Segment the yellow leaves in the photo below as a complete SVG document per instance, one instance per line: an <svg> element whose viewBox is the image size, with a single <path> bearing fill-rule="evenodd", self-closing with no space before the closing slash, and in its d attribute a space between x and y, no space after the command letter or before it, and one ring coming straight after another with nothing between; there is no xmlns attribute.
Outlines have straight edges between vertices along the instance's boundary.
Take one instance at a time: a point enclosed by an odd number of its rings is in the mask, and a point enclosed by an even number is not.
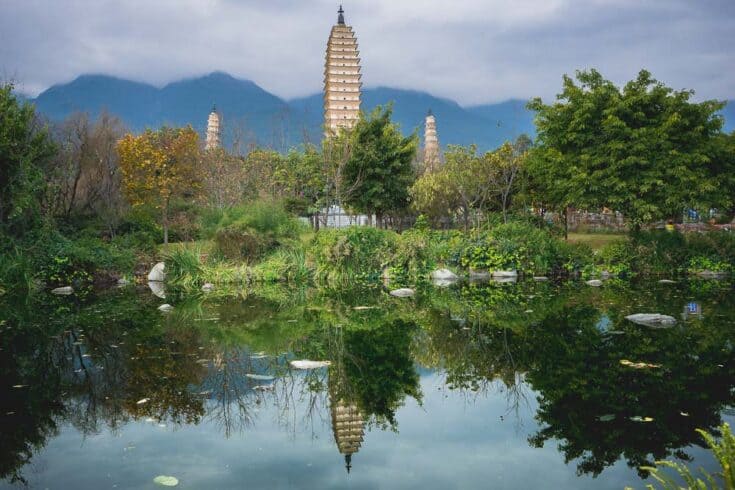
<svg viewBox="0 0 735 490"><path fill-rule="evenodd" d="M124 193L132 205L151 204L158 207L165 206L171 197L185 193L192 194L192 190L200 188L201 176L200 153L197 134L190 126L184 129L164 128L157 131L148 130L139 135L126 134L117 144L123 183Z"/></svg>

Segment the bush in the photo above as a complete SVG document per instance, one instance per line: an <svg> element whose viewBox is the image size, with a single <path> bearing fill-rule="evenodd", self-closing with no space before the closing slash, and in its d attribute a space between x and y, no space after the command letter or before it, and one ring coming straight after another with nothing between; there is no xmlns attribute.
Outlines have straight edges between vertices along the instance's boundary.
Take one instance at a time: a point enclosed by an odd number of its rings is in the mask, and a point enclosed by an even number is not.
<svg viewBox="0 0 735 490"><path fill-rule="evenodd" d="M296 239L303 228L302 224L288 213L282 205L272 202L259 201L244 205L235 207L219 213L213 212L205 216L203 220L204 236L211 232L216 244L216 250L224 256L231 259L245 259L254 260L260 258L269 251ZM213 225L215 219L217 224Z"/></svg>
<svg viewBox="0 0 735 490"><path fill-rule="evenodd" d="M529 223L523 222L513 222L498 225L487 231L481 231L475 239L469 241L460 254L460 266L491 271L496 270L516 270L528 273L556 273L569 270L570 266L577 267L576 262L581 262L581 249L565 243L547 230L540 229Z"/></svg>
<svg viewBox="0 0 735 490"><path fill-rule="evenodd" d="M309 259L314 266L316 279L332 284L343 284L356 281L375 279L379 277L382 271L389 263L396 249L397 236L396 232L367 227L351 227L337 230L323 230L317 233L309 249Z"/></svg>

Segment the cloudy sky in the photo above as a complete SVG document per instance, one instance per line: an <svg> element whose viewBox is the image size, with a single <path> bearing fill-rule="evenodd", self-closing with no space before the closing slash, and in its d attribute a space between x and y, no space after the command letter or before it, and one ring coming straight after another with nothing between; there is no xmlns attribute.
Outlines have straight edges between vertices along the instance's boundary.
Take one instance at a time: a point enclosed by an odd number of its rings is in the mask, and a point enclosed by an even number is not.
<svg viewBox="0 0 735 490"><path fill-rule="evenodd" d="M345 0L346 20L358 33L365 86L387 86L422 90L466 104L494 102L509 98L550 97L559 91L562 74L593 66L618 84L630 79L644 66L671 87L696 89L698 98L735 98L735 0ZM102 73L160 85L178 79L220 70L251 80L279 96L289 98L321 91L324 51L330 28L336 19L337 0L0 0L0 79L15 81L21 91L34 95L56 83L67 82L84 73Z"/></svg>

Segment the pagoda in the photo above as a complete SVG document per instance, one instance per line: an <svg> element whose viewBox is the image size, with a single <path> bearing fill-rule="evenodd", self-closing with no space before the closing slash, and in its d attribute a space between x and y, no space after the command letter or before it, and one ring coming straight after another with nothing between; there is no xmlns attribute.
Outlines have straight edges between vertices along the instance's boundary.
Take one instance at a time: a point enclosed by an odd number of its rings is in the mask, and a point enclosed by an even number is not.
<svg viewBox="0 0 735 490"><path fill-rule="evenodd" d="M337 22L332 28L327 45L324 78L324 98L325 136L336 134L342 128L352 128L359 118L361 91L360 61L357 40L351 26L345 24L344 11L340 5Z"/></svg>
<svg viewBox="0 0 735 490"><path fill-rule="evenodd" d="M205 145L205 150L212 150L220 147L220 117L216 110L216 107L213 106L212 110L209 115L207 125Z"/></svg>
<svg viewBox="0 0 735 490"><path fill-rule="evenodd" d="M364 435L365 423L362 413L358 406L354 402L349 402L338 396L335 390L330 390L330 409L331 413L333 434L339 453L343 455L345 460L345 468L349 474L352 467L352 455L358 452L362 444Z"/></svg>
<svg viewBox="0 0 735 490"><path fill-rule="evenodd" d="M436 120L430 108L425 120L424 149L424 172L429 173L433 172L438 169L441 162L440 149L436 127Z"/></svg>

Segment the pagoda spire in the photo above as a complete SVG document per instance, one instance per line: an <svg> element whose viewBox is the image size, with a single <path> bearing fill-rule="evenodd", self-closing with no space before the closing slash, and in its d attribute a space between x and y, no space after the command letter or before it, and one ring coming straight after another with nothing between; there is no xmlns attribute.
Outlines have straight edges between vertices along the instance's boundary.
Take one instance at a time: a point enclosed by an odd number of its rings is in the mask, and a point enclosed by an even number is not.
<svg viewBox="0 0 735 490"><path fill-rule="evenodd" d="M344 11L342 5L340 5L338 12L338 24L341 25L345 25L344 16Z"/></svg>

